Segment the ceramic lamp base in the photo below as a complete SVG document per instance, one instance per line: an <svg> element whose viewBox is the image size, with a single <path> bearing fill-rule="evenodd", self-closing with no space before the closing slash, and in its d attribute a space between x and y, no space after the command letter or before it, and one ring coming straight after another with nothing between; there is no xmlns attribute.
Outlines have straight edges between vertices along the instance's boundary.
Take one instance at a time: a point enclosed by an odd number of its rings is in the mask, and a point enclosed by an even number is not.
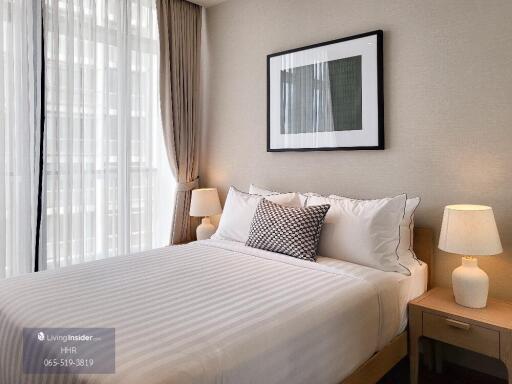
<svg viewBox="0 0 512 384"><path fill-rule="evenodd" d="M202 220L201 224L197 227L196 232L197 241L198 240L204 240L208 239L215 233L216 229L214 225L211 222L209 217L204 217Z"/></svg>
<svg viewBox="0 0 512 384"><path fill-rule="evenodd" d="M488 276L483 270L478 267L477 259L472 257L462 257L462 265L455 269L452 274L452 284L456 303L463 306L471 308L482 308L486 307L489 285L489 280Z"/></svg>

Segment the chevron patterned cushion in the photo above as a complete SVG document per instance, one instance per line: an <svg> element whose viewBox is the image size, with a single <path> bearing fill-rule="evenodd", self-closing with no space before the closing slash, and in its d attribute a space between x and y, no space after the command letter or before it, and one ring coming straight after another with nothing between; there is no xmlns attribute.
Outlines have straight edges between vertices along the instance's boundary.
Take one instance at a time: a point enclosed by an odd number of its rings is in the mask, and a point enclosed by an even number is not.
<svg viewBox="0 0 512 384"><path fill-rule="evenodd" d="M262 199L258 205L255 214L251 223L249 236L246 245L251 247L284 254L298 258L311 261L315 261L317 253L317 249L324 218L330 206L329 204L315 206L304 208L298 208L286 207L272 202L266 199Z"/></svg>

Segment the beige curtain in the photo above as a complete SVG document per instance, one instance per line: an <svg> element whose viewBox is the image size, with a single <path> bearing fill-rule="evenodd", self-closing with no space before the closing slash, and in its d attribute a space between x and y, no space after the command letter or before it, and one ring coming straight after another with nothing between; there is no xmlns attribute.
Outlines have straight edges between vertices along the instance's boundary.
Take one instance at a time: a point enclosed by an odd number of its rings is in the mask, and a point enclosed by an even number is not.
<svg viewBox="0 0 512 384"><path fill-rule="evenodd" d="M201 17L201 7L183 0L156 0L160 41L160 99L163 128L169 162L177 183L173 222L170 240L172 245L193 239L195 224L189 215L191 190L198 186L199 89Z"/></svg>

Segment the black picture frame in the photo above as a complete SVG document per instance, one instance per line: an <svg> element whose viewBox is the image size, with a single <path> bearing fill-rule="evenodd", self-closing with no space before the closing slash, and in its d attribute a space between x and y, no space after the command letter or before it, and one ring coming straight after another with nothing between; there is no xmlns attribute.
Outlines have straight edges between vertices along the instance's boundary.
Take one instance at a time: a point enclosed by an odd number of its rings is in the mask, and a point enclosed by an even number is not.
<svg viewBox="0 0 512 384"><path fill-rule="evenodd" d="M343 150L347 151L358 150L385 150L384 121L384 104L383 73L383 30L375 30L369 32L341 38L320 43L314 44L292 49L274 53L267 55L267 152L297 152L320 151L328 151ZM376 35L377 43L376 49L377 51L377 86L378 136L378 144L374 146L351 146L329 147L295 148L271 148L271 91L270 66L271 58L287 54L310 49L367 37Z"/></svg>

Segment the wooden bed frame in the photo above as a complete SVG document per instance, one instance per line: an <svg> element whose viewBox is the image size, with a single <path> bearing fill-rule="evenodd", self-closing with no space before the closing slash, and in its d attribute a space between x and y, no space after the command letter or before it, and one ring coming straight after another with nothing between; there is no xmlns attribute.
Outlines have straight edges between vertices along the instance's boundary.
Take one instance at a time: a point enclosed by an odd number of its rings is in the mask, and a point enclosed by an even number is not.
<svg viewBox="0 0 512 384"><path fill-rule="evenodd" d="M387 345L359 367L348 377L341 382L341 384L367 384L376 383L386 373L403 358L408 355L407 338L407 329L397 336ZM433 230L425 228L414 228L414 239L413 248L417 257L428 265L428 290L431 286L433 271Z"/></svg>

